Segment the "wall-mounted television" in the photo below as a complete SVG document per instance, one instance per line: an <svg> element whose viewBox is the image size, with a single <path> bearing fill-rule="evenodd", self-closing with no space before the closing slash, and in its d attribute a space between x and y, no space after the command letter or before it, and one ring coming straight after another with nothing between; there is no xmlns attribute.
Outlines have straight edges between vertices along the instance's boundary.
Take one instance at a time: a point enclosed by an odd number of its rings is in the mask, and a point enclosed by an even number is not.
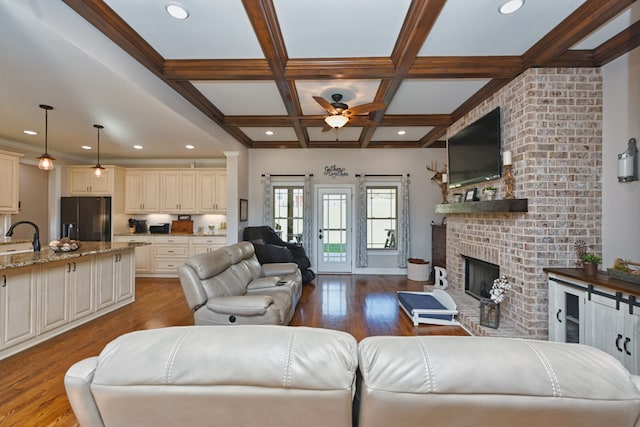
<svg viewBox="0 0 640 427"><path fill-rule="evenodd" d="M498 107L465 128L448 140L448 167L449 187L454 188L473 183L490 181L501 177L501 124L500 107Z"/></svg>

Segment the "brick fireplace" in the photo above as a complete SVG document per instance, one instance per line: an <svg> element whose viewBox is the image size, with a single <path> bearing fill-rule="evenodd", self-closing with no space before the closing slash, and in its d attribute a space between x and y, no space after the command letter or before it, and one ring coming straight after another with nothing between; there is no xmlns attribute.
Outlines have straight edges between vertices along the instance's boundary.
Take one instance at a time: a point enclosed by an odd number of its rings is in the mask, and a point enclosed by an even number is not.
<svg viewBox="0 0 640 427"><path fill-rule="evenodd" d="M501 273L507 276L513 289L501 305L501 325L497 332L477 325L477 318L472 315L461 315L462 324L477 334L492 334L544 339L548 336L547 313L548 297L545 267L576 267L575 242L579 239L585 240L592 251L601 252L602 100L602 81L599 68L557 69L529 69L448 129L449 137L496 107L501 106L503 149L512 151L516 198L528 198L528 213L503 213L451 214L447 216L447 267L450 290L458 305L472 311L478 302L464 294L464 255L498 265ZM504 185L501 180L491 184L498 187L498 198L504 198ZM455 191L464 193L467 188L476 187L481 191L483 184L474 184Z"/></svg>

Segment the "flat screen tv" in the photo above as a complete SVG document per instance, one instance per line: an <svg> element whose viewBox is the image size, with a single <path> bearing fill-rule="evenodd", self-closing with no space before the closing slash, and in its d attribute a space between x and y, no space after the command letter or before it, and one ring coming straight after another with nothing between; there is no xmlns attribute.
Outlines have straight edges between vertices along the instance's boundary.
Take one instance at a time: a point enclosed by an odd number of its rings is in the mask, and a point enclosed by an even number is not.
<svg viewBox="0 0 640 427"><path fill-rule="evenodd" d="M449 187L454 188L473 183L488 181L500 178L501 174L501 155L500 106L473 123L448 140L448 165Z"/></svg>

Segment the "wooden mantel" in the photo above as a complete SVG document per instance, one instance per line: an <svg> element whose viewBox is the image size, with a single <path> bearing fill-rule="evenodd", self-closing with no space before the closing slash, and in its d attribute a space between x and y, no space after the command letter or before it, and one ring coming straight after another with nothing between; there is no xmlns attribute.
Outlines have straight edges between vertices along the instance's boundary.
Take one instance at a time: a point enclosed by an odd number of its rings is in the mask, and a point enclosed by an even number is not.
<svg viewBox="0 0 640 427"><path fill-rule="evenodd" d="M435 209L435 213L450 214L487 213L505 213L528 212L528 199L503 199L505 200L478 201L441 204L436 205Z"/></svg>

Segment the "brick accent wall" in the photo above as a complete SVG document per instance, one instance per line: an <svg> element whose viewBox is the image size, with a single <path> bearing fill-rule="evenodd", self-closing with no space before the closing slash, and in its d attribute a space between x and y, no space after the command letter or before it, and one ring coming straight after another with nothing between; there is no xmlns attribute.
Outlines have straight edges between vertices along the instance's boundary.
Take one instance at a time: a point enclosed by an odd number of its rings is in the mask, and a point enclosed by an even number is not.
<svg viewBox="0 0 640 427"><path fill-rule="evenodd" d="M450 287L464 290L464 255L498 264L512 285L512 290L501 306L501 318L517 332L513 335L544 339L548 337L547 307L549 295L544 267L575 267L577 262L574 244L579 239L585 240L592 251L601 254L602 101L602 81L599 69L595 68L563 69L529 69L448 129L449 138L497 106L501 106L503 149L512 151L516 198L528 198L529 213L479 214L456 214L447 216L447 267ZM502 179L490 183L498 188L497 198L504 198L504 184ZM464 193L470 187L484 188L482 184L474 184L455 191Z"/></svg>

